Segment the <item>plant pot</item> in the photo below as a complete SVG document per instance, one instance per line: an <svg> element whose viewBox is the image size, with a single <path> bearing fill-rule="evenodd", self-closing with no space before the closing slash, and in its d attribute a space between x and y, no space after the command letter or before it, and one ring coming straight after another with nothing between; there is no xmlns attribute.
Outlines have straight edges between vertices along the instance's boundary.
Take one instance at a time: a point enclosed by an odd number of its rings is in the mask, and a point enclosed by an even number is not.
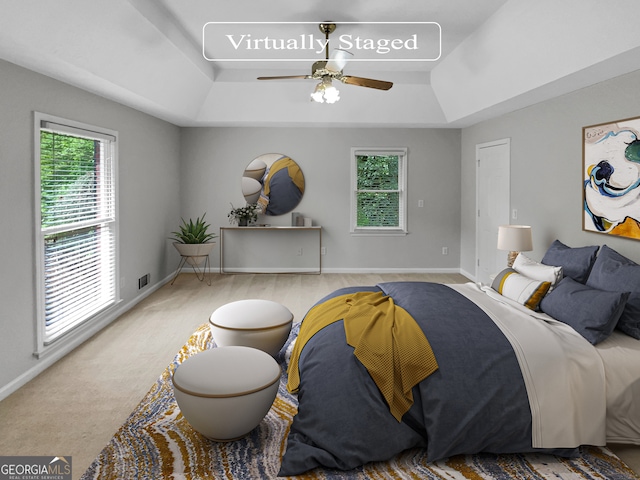
<svg viewBox="0 0 640 480"><path fill-rule="evenodd" d="M182 257L186 257L186 262L192 266L197 266L203 263L205 259L210 253L215 246L215 242L211 242L199 244L187 244L176 242L172 243Z"/></svg>
<svg viewBox="0 0 640 480"><path fill-rule="evenodd" d="M238 222L238 226L248 226L248 219L244 218L246 219L239 219Z"/></svg>

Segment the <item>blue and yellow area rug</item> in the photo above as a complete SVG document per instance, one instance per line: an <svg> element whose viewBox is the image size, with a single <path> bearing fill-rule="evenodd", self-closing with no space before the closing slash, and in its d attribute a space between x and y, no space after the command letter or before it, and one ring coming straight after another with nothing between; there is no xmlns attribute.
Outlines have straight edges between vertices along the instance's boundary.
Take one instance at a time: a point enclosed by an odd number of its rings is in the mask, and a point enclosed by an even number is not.
<svg viewBox="0 0 640 480"><path fill-rule="evenodd" d="M81 480L152 479L262 479L277 478L281 459L286 447L286 437L297 409L297 398L286 391L286 371L284 367L278 395L271 409L260 425L244 438L233 442L219 443L208 440L193 430L181 414L174 398L171 377L176 367L187 358L205 349L215 347L208 324L203 324L191 337L130 416L84 474ZM350 471L324 470L317 469L295 478L308 479L470 479L474 480L523 479L555 480L584 479L620 480L639 479L622 461L606 448L584 447L580 458L564 459L548 455L474 455L458 456L434 463L427 463L423 451L417 449L407 451L388 462L372 463Z"/></svg>

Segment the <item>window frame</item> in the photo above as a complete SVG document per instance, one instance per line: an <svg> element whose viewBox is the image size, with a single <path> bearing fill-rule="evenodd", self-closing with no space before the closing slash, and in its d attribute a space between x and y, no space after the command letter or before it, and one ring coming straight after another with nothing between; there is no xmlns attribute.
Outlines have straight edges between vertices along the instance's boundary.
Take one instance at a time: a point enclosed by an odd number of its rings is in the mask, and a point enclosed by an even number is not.
<svg viewBox="0 0 640 480"><path fill-rule="evenodd" d="M403 236L408 234L407 223L407 179L408 149L405 147L351 147L351 185L350 226L350 234L353 236ZM397 155L399 158L398 164L399 220L399 226L395 227L361 227L357 226L358 191L357 187L358 183L358 176L357 157L362 155L377 155L382 156Z"/></svg>
<svg viewBox="0 0 640 480"><path fill-rule="evenodd" d="M93 325L105 319L114 312L121 300L119 280L119 214L118 201L118 132L109 129L39 112L34 112L34 225L35 234L36 286L35 347L34 356L40 357L72 343L74 339ZM107 219L101 218L97 221L82 221L74 224L73 231L108 225L108 230L113 237L110 241L112 249L108 256L112 264L112 272L109 285L113 288L113 294L100 310L94 309L91 314L67 327L60 333L48 339L45 321L45 272L45 238L53 234L71 231L72 230L57 226L43 228L41 207L42 195L41 160L41 134L42 130L51 130L68 135L110 142L110 185L113 191L110 197L111 214ZM101 165L101 170L105 167Z"/></svg>

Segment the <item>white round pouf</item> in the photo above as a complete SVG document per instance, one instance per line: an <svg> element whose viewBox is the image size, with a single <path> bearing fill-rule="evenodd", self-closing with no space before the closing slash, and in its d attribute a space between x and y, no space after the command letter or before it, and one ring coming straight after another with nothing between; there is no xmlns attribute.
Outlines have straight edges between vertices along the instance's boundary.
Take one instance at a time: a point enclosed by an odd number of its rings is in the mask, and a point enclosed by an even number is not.
<svg viewBox="0 0 640 480"><path fill-rule="evenodd" d="M242 437L258 426L273 404L277 394L281 372L279 365L271 356L262 351L248 347L233 346L215 348L201 352L187 359L176 368L173 377L173 387L175 398L184 417L194 429L209 439L217 441L228 441L237 439Z"/></svg>
<svg viewBox="0 0 640 480"><path fill-rule="evenodd" d="M293 314L284 306L276 302L259 299L246 299L225 304L214 311L211 315L209 320L211 332L216 345L221 346L241 345L256 348L266 352L275 357L286 341L290 332L293 320Z"/></svg>

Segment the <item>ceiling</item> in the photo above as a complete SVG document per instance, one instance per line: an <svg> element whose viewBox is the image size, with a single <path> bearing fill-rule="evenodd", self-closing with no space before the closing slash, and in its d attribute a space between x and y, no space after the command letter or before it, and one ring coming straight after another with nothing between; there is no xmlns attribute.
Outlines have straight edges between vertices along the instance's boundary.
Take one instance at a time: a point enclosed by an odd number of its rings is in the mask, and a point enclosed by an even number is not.
<svg viewBox="0 0 640 480"><path fill-rule="evenodd" d="M226 0L111 0L107 2L80 0L0 0L0 58L129 106L181 126L293 126L370 127L464 127L637 69L640 64L640 31L636 21L637 0L483 0L363 1L324 0L312 3L289 0L252 1ZM263 48L245 49L240 39L303 38L324 39L316 24L325 21L338 23L331 40L334 47L342 34L354 38L420 38L419 49L400 48L388 55L365 48L350 48L355 58L344 68L345 74L392 81L394 87L388 91L338 84L342 100L329 106L308 101L317 80L257 80L257 76L309 74L313 60L325 58L321 49L292 49L293 57L279 58L280 52Z"/></svg>

